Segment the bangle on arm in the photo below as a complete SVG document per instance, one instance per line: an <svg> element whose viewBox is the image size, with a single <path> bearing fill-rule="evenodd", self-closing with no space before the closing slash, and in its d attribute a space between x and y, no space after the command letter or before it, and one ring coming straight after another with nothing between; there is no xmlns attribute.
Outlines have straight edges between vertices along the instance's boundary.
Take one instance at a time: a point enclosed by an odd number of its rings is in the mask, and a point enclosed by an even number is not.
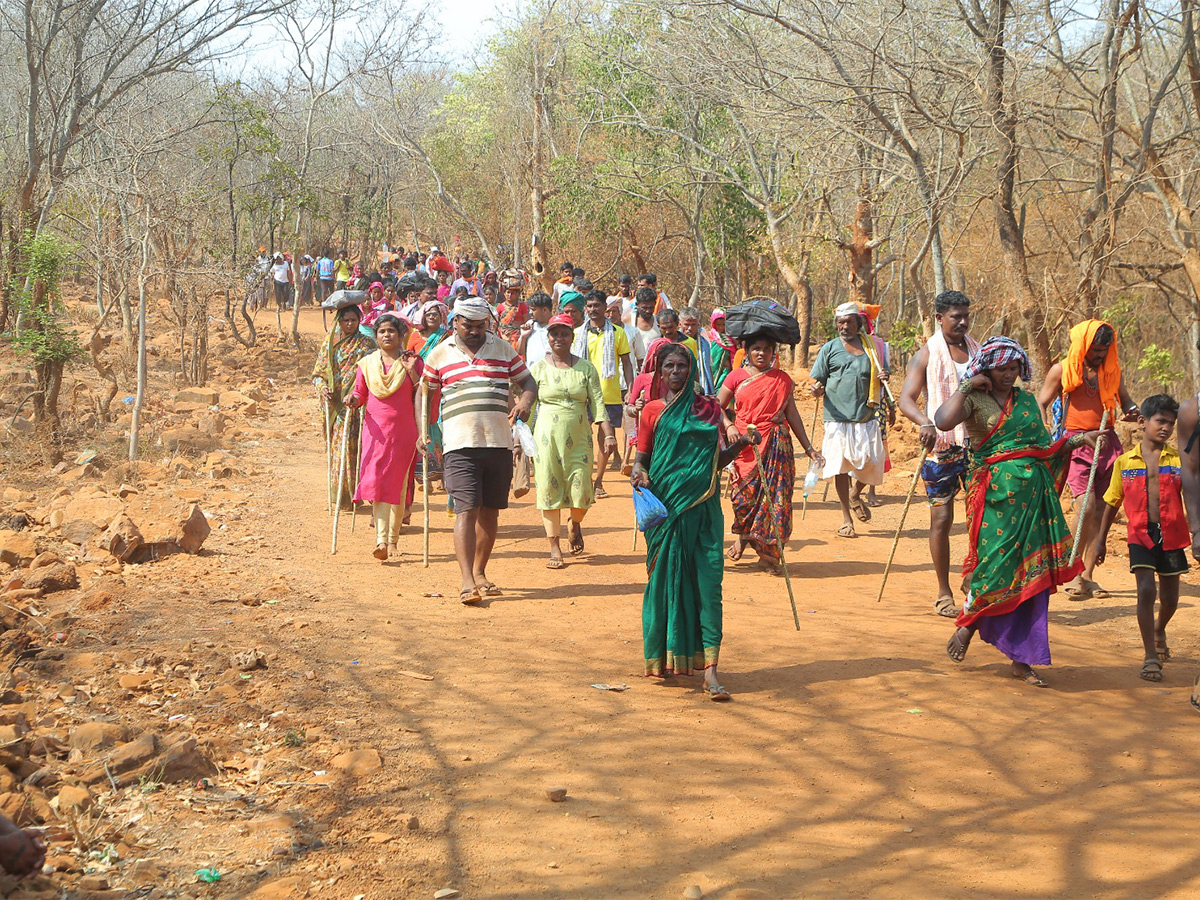
<svg viewBox="0 0 1200 900"><path fill-rule="evenodd" d="M964 395L968 395L975 390L975 386L970 378L964 378L960 383L957 390Z"/></svg>

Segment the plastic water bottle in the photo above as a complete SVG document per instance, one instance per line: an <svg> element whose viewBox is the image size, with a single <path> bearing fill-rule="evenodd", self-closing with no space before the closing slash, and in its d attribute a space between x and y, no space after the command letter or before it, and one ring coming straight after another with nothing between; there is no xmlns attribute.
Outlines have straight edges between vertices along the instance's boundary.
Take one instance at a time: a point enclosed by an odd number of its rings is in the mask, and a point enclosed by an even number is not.
<svg viewBox="0 0 1200 900"><path fill-rule="evenodd" d="M816 462L814 459L810 464L808 472L804 480L803 490L802 494L806 498L817 485L819 480L819 474L816 467Z"/></svg>

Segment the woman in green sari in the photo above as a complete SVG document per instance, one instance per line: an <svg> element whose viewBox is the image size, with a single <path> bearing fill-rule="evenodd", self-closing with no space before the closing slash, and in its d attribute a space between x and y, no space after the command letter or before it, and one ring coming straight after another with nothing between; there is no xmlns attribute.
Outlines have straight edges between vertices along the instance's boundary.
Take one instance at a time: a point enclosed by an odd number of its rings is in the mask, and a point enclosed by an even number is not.
<svg viewBox="0 0 1200 900"><path fill-rule="evenodd" d="M330 413L327 439L332 450L328 480L331 498L341 498L343 503L348 505L356 487L359 455L359 435L355 429L347 436L345 475L342 492L338 492L336 473L343 470L339 456L342 445L342 437L350 412L346 404L354 388L357 362L377 349L375 341L360 332L361 310L356 304L339 309L336 323L323 343L311 376L324 404L328 404Z"/></svg>
<svg viewBox="0 0 1200 900"><path fill-rule="evenodd" d="M717 670L722 631L723 518L718 489L718 473L747 446L758 441L756 432L740 436L724 451L719 444L722 411L713 399L698 395L696 357L682 344L666 344L658 351L650 396L659 397L643 407L638 426L638 451L631 480L635 488L650 488L668 509L668 518L646 532L648 580L643 599L644 672L649 676L688 675L703 668L706 692L712 700L727 701L731 696L719 681Z"/></svg>
<svg viewBox="0 0 1200 900"><path fill-rule="evenodd" d="M427 301L419 306L410 321L413 327L410 333L407 349L417 353L423 362L432 351L449 333L447 325L448 309L444 303L435 299ZM442 432L440 419L429 423L429 465L430 477L440 477L442 470ZM418 474L416 466L411 477L415 480ZM424 465L425 456L421 455L419 465Z"/></svg>
<svg viewBox="0 0 1200 900"><path fill-rule="evenodd" d="M1018 377L1029 383L1032 375L1030 360L1018 343L1007 337L994 337L985 342L970 363L957 392L938 409L933 420L941 432L965 423L972 448L967 507L970 547L962 569L969 584L967 598L946 651L955 662L962 662L975 631L1011 659L1011 675L1034 687L1046 687L1046 681L1030 666L1051 664L1047 630L1049 595L1080 572L1082 561L1070 562L1072 538L1063 516L1059 497L1071 451L1082 442L1094 446L1097 431L1051 442L1034 394L1014 386Z"/></svg>

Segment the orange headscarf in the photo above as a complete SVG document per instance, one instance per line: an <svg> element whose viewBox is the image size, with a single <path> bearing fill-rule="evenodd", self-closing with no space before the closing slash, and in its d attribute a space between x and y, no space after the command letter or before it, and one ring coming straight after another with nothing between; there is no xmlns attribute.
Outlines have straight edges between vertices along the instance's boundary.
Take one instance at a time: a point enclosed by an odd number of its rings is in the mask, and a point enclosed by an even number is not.
<svg viewBox="0 0 1200 900"><path fill-rule="evenodd" d="M1063 394L1069 394L1082 385L1086 366L1085 359L1095 339L1097 331L1108 323L1101 320L1091 319L1079 323L1071 328L1069 349L1063 362L1062 387ZM1113 328L1113 339L1104 361L1099 368L1097 378L1099 395L1104 409L1115 412L1120 408L1119 393L1121 378L1121 370L1117 352L1116 333Z"/></svg>

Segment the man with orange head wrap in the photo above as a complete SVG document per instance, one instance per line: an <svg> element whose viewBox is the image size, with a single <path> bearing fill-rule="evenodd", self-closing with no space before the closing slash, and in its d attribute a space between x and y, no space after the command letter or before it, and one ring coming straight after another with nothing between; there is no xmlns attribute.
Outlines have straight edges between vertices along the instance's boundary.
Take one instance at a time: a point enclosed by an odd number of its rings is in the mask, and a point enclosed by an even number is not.
<svg viewBox="0 0 1200 900"><path fill-rule="evenodd" d="M1113 465L1123 449L1114 427L1117 416L1123 414L1126 421L1135 421L1140 413L1125 388L1118 357L1115 330L1109 323L1094 318L1074 325L1070 332L1070 342L1065 359L1050 368L1038 398L1044 417L1051 426L1051 406L1061 397L1063 424L1068 435L1099 429L1103 412L1109 412L1091 497L1087 503L1082 535L1084 570L1078 577L1064 586L1064 591L1072 601L1108 596L1092 578L1098 552L1099 523L1104 504L1100 501L1104 487L1109 484ZM1087 490L1094 451L1085 444L1072 452L1066 483L1078 503Z"/></svg>

